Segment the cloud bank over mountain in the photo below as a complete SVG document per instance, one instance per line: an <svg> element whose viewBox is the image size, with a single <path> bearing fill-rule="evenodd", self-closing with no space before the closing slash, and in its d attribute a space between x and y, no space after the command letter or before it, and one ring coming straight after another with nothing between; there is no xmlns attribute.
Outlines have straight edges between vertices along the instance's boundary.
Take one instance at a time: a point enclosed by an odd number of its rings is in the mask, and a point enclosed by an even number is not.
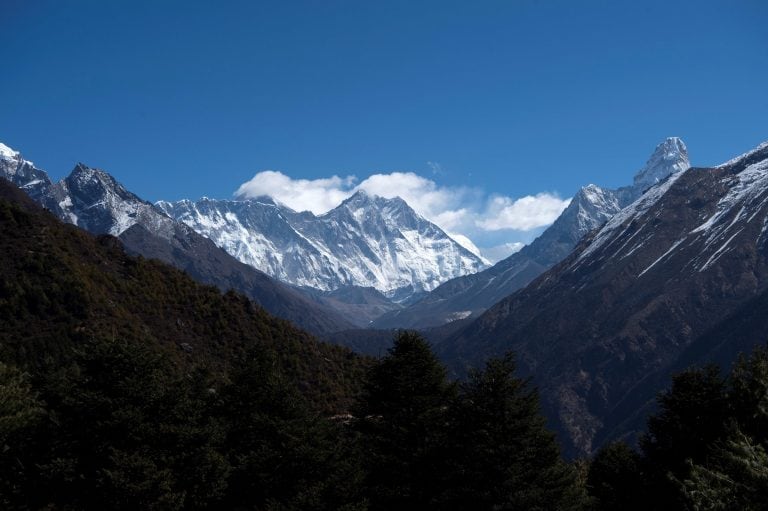
<svg viewBox="0 0 768 511"><path fill-rule="evenodd" d="M359 190L387 198L401 197L420 214L442 228L468 249L476 251L475 243L480 244L483 255L493 260L498 260L519 249L519 237L551 224L568 205L570 200L548 192L516 198L488 192L482 188L442 186L430 179L412 172L397 172L373 174L362 180L353 175L342 177L338 176L316 179L295 179L279 171L267 170L259 172L251 179L240 186L234 194L239 197L249 198L267 195L297 211L311 211L316 214L325 213Z"/></svg>

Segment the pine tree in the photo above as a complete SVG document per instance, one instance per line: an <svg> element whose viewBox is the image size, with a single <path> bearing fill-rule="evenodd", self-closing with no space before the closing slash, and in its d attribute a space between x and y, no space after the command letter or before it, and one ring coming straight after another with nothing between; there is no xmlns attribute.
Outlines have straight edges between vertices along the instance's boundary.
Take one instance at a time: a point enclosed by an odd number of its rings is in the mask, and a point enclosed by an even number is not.
<svg viewBox="0 0 768 511"><path fill-rule="evenodd" d="M731 372L730 379L729 400L733 415L743 432L759 443L768 444L768 347L757 347L748 357L743 355L739 357Z"/></svg>
<svg viewBox="0 0 768 511"><path fill-rule="evenodd" d="M587 488L590 495L594 500L594 507L601 510L610 511L627 511L647 509L644 500L640 455L624 442L614 442L601 448L591 461L587 478Z"/></svg>
<svg viewBox="0 0 768 511"><path fill-rule="evenodd" d="M454 399L456 387L447 381L445 368L441 365L424 339L412 332L401 332L387 356L371 369L356 415L359 419L358 428L362 434L368 471L367 485L372 509L430 509L443 490L441 478L444 471L448 449L445 437L448 419L448 407Z"/></svg>
<svg viewBox="0 0 768 511"><path fill-rule="evenodd" d="M768 349L759 346L748 356L740 356L732 369L728 383L729 420L726 438L710 443L707 459L688 460L690 473L680 485L690 508L697 509L749 510L765 509L768 498L768 456L765 451L768 443Z"/></svg>
<svg viewBox="0 0 768 511"><path fill-rule="evenodd" d="M458 404L455 408L454 437L455 441L450 489L444 496L444 507L451 509L505 510L551 510L580 508L583 498L576 482L575 472L562 462L554 435L545 429L545 419L540 415L538 394L527 381L514 376L515 364L512 355L502 358L489 360L484 370L471 373L468 381L462 385Z"/></svg>
<svg viewBox="0 0 768 511"><path fill-rule="evenodd" d="M243 366L233 373L232 382L222 393L221 407L218 414L226 418L228 424L225 452L233 468L226 497L221 506L227 508L298 510L364 510L364 500L361 495L362 473L354 443L342 425L334 423L313 413L295 387L281 375L275 354L257 348L250 351Z"/></svg>
<svg viewBox="0 0 768 511"><path fill-rule="evenodd" d="M648 433L641 438L641 447L644 457L643 469L646 474L646 484L650 485L652 495L657 505L666 506L683 506L683 501L677 481L685 479L690 471L690 460L697 464L704 459L715 442L726 437L730 413L726 382L717 366L711 365L704 368L687 370L674 376L671 390L658 396L660 411L648 419Z"/></svg>
<svg viewBox="0 0 768 511"><path fill-rule="evenodd" d="M45 449L47 459L39 461L37 478L42 484L40 490L31 494L31 507L137 509L194 509L216 499L224 485L228 469L215 444L220 438L216 424L209 421L205 395L200 395L191 383L194 377L178 378L165 358L142 344L127 341L94 339L79 347L71 364L48 378L44 391L50 410L51 419L38 439L38 448Z"/></svg>
<svg viewBox="0 0 768 511"><path fill-rule="evenodd" d="M755 511L764 510L768 504L768 456L764 447L734 427L733 432L726 441L719 443L713 450L708 460L700 463L689 462L690 468L690 475L681 485L689 508L694 510Z"/></svg>

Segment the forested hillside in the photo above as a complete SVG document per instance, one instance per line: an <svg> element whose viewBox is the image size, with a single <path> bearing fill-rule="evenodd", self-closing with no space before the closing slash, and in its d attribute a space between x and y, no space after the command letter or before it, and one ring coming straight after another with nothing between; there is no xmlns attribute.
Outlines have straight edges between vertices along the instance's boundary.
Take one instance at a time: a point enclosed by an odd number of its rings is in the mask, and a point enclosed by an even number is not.
<svg viewBox="0 0 768 511"><path fill-rule="evenodd" d="M271 316L240 295L197 284L186 275L159 262L126 256L117 238L96 237L59 222L13 187L0 184L0 506L4 509L88 510L92 509L443 510L493 510L763 509L768 493L767 419L768 353L764 348L740 360L726 377L715 366L678 372L669 391L662 393L638 449L622 443L606 445L593 459L566 463L541 414L537 389L518 376L513 354L491 359L461 382L452 381L426 341L415 333L400 332L385 356L376 362L324 343ZM738 324L747 328L754 309Z"/></svg>
<svg viewBox="0 0 768 511"><path fill-rule="evenodd" d="M0 183L0 484L0 504L6 509L393 509L463 509L472 502L482 510L501 506L531 509L578 509L585 499L575 470L560 459L554 436L545 430L535 390L515 377L512 358L495 360L461 386L451 381L426 342L414 334L401 333L387 356L376 364L337 346L327 345L269 315L241 295L197 284L183 273L159 262L126 256L118 239L107 235L96 238L75 227L62 224L12 186Z"/></svg>
<svg viewBox="0 0 768 511"><path fill-rule="evenodd" d="M317 342L309 335L285 321L274 318L243 296L232 292L223 294L216 288L199 284L180 271L160 262L126 255L119 240L109 235L95 237L73 226L62 223L30 201L22 192L9 184L0 184L0 333L4 358L22 366L39 368L60 364L72 348L84 340L99 339L139 342L165 355L179 370L202 365L222 375L251 348L274 350L284 372L299 383L323 409L338 411L346 408L354 391L354 380L362 360L347 350Z"/></svg>

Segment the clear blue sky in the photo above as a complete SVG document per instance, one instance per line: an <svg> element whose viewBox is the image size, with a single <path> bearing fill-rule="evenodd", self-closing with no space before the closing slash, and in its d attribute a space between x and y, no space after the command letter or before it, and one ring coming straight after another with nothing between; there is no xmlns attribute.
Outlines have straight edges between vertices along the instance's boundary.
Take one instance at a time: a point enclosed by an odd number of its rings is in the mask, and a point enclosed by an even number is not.
<svg viewBox="0 0 768 511"><path fill-rule="evenodd" d="M610 187L627 184L654 146L668 134L685 139L695 165L717 164L768 138L768 3L764 0L683 1L508 0L504 1L288 1L262 2L0 0L2 23L0 34L0 140L19 150L58 179L78 161L107 169L139 195L151 200L227 196L259 170L276 169L296 179L405 170L425 175L445 186L477 186L512 197L548 191L567 197L588 181ZM439 163L441 171L435 175L427 162Z"/></svg>

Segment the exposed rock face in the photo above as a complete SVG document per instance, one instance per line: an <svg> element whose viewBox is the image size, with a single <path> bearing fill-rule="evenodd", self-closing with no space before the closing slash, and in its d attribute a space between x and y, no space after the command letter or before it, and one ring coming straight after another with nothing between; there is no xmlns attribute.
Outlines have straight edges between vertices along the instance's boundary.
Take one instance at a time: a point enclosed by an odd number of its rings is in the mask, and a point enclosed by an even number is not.
<svg viewBox="0 0 768 511"><path fill-rule="evenodd" d="M572 454L586 454L613 438L642 426L647 406L668 383L671 371L712 360L728 365L737 351L765 341L768 314L755 315L768 293L768 143L718 168L679 171L653 187L582 242L569 257L524 288L488 310L479 319L439 346L442 353L457 368L477 364L484 358L511 350L517 353L522 373L533 376L540 388L545 410Z"/></svg>
<svg viewBox="0 0 768 511"><path fill-rule="evenodd" d="M420 328L438 326L454 320L478 315L494 304L526 285L543 272L566 257L586 234L603 224L620 210L634 201L648 188L670 176L690 168L686 146L679 138L671 137L658 145L646 164L635 176L633 185L614 190L606 189L591 184L582 188L556 221L538 238L515 254L482 272L454 279L440 286L420 301L403 310L389 313L374 321L374 326L381 328Z"/></svg>
<svg viewBox="0 0 768 511"><path fill-rule="evenodd" d="M0 176L10 181L23 190L35 201L39 201L43 193L47 191L52 184L47 173L35 167L33 163L24 159L20 153L1 143L0 144Z"/></svg>

